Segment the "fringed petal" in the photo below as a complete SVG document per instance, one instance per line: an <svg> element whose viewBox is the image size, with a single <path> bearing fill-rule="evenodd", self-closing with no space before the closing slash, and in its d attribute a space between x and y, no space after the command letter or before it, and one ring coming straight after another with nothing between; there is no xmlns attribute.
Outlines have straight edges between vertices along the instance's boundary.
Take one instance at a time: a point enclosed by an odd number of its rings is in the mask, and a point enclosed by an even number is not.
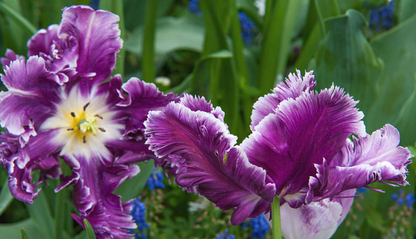
<svg viewBox="0 0 416 239"><path fill-rule="evenodd" d="M315 177L311 177L310 182L310 189L308 197L308 201L317 200L327 197L331 197L336 195L343 191L354 188L365 187L374 182L391 182L403 186L408 184L406 180L406 175L408 171L406 167L411 162L410 160L413 156L408 149L399 146L400 140L400 136L398 130L391 125L387 124L382 128L363 138L354 138L353 142L347 141L345 146L330 163L326 162L316 165L317 173Z"/></svg>
<svg viewBox="0 0 416 239"><path fill-rule="evenodd" d="M314 164L322 163L324 158L331 160L343 146L346 139L352 134L360 135L366 130L362 120L363 114L354 108L357 103L349 95L345 95L343 91L336 86L322 91L318 94L305 92L295 99L290 98L280 103L275 113L269 114L255 127L255 131L242 144L242 148L246 153L251 163L266 169L268 174L276 185L277 192L281 198L287 196L287 201L297 207L303 204L308 186L309 177L317 173Z"/></svg>
<svg viewBox="0 0 416 239"><path fill-rule="evenodd" d="M266 184L266 172L260 168L250 164L244 152L238 147L234 147L237 138L230 134L226 125L212 114L206 112L206 106L200 112L193 107L193 111L181 103L170 103L164 111L150 111L148 119L145 123L148 138L146 142L158 157L165 157L175 170L176 183L189 191L196 191L215 203L219 208L226 210L237 207L232 217L232 223L236 225L242 223L247 217L257 217L260 213L270 209L270 204L275 194L274 184ZM201 98L196 98L194 103L188 102L193 100L186 95L186 105L199 105Z"/></svg>

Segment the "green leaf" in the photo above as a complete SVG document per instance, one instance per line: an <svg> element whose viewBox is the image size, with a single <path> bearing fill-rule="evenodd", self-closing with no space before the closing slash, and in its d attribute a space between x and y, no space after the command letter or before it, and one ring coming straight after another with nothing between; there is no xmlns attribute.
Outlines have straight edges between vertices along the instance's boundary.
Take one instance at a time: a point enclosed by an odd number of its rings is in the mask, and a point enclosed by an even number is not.
<svg viewBox="0 0 416 239"><path fill-rule="evenodd" d="M89 220L85 219L83 221L85 228L85 229L87 233L88 239L96 239L96 237L93 229L91 225L88 221Z"/></svg>
<svg viewBox="0 0 416 239"><path fill-rule="evenodd" d="M137 198L143 190L148 179L151 173L155 167L154 165L154 161L152 160L147 161L149 162L141 162L137 164L140 168L140 173L135 176L132 178L126 181L115 190L115 194L117 194L121 196L124 202L125 201L132 199Z"/></svg>
<svg viewBox="0 0 416 239"><path fill-rule="evenodd" d="M416 12L416 1L412 0L401 0L399 7L398 19L400 23L403 22L413 16Z"/></svg>
<svg viewBox="0 0 416 239"><path fill-rule="evenodd" d="M36 33L37 31L36 27L32 25L29 21L20 14L2 2L0 2L0 11L7 16L19 26L23 29L27 31L28 33L32 35Z"/></svg>
<svg viewBox="0 0 416 239"><path fill-rule="evenodd" d="M382 7L386 6L390 3L389 2L388 0L363 0L362 2L362 6L366 7L366 8L374 10L374 9L378 9Z"/></svg>
<svg viewBox="0 0 416 239"><path fill-rule="evenodd" d="M180 18L170 17L165 17L158 19L156 23L155 50L155 60L158 61L164 57L170 52L180 49L186 49L201 52L204 38L204 29L202 19L199 17L191 15L186 15ZM139 57L141 57L143 53L143 32L144 28L141 26L135 29L130 37L126 39L125 46L126 50L135 54Z"/></svg>
<svg viewBox="0 0 416 239"><path fill-rule="evenodd" d="M191 86L192 94L204 95L211 100L212 104L221 106L223 110L228 113L225 119L230 128L230 131L236 133L241 124L240 107L239 83L236 68L236 64L234 58L224 59L215 59L209 62L208 72L200 76L194 75L194 79L199 79L199 77L206 77L201 86L197 82L192 82ZM204 49L201 56L204 57L215 52L226 50L230 50L227 40L226 32L228 32L231 21L232 12L234 1L228 0L224 1L201 1L200 5L203 12L206 26L206 31L204 45ZM205 89L204 94L199 94L200 91L196 89ZM207 83L210 87L205 87ZM208 90L208 96L206 93Z"/></svg>
<svg viewBox="0 0 416 239"><path fill-rule="evenodd" d="M99 4L99 8L105 10L109 11L119 16L120 17L119 26L121 32L120 35L121 39L125 40L125 25L124 16L123 5L123 1L117 0L100 0ZM115 69L112 74L114 75L117 74L121 74L123 77L124 73L125 51L126 50L122 47L117 55L119 56L117 59Z"/></svg>
<svg viewBox="0 0 416 239"><path fill-rule="evenodd" d="M38 197L34 200L32 205L26 205L27 208L30 216L32 218L36 225L38 229L42 234L44 239L50 239L55 238L55 223L50 211L49 205L43 192L41 191L38 195Z"/></svg>
<svg viewBox="0 0 416 239"><path fill-rule="evenodd" d="M3 185L1 189L0 196L0 215L7 209L8 205L12 202L13 198L13 197L10 192L8 185L8 181L6 180Z"/></svg>
<svg viewBox="0 0 416 239"><path fill-rule="evenodd" d="M381 90L382 98L379 103L375 106L374 113L371 117L371 124L368 130L374 130L382 126L386 123L393 123L399 130L401 134L401 144L406 145L413 144L416 140L416 129L415 112L416 102L415 91L416 83L415 84L416 40L416 14L409 19L374 39L371 44L376 54L384 60L385 69L382 75L381 84Z"/></svg>
<svg viewBox="0 0 416 239"><path fill-rule="evenodd" d="M271 14L270 21L266 22L264 27L260 58L259 72L258 77L260 83L259 87L262 93L268 92L274 87L277 75L283 74L286 66L291 42L292 35L298 12L297 11L302 2L301 0L281 0L276 3Z"/></svg>
<svg viewBox="0 0 416 239"><path fill-rule="evenodd" d="M353 10L348 10L346 15L326 20L327 34L321 43L315 57L316 62L315 73L319 88L323 88L330 87L333 83L338 86L344 88L346 92L353 96L355 100L360 100L358 106L366 115L377 100L379 95L378 86L380 76L383 68L382 61L376 57L370 45L360 29L367 22L360 12Z"/></svg>
<svg viewBox="0 0 416 239"><path fill-rule="evenodd" d="M24 239L29 239L25 231L23 230L25 229L21 229L21 238Z"/></svg>
<svg viewBox="0 0 416 239"><path fill-rule="evenodd" d="M146 14L146 19L144 29L144 38L142 48L143 46L143 55L142 70L143 74L142 77L144 81L150 82L154 82L155 78L155 71L154 50L155 28L157 8L158 4L158 0L147 1Z"/></svg>
<svg viewBox="0 0 416 239"><path fill-rule="evenodd" d="M25 233L28 235L30 235L30 239L44 239L43 234L41 234L33 220L34 219L29 219L31 218L15 223L0 224L1 239L2 238L12 239L17 238L22 238L22 234L21 230L24 229Z"/></svg>

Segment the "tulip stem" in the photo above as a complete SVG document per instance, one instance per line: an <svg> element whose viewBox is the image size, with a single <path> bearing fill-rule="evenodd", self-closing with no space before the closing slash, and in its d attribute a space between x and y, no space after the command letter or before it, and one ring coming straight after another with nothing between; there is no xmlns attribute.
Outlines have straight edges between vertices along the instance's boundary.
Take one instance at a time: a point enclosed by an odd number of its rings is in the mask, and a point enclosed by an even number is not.
<svg viewBox="0 0 416 239"><path fill-rule="evenodd" d="M272 222L272 238L275 239L281 239L282 237L281 232L281 228L280 209L280 201L279 197L275 197L273 201L271 206Z"/></svg>

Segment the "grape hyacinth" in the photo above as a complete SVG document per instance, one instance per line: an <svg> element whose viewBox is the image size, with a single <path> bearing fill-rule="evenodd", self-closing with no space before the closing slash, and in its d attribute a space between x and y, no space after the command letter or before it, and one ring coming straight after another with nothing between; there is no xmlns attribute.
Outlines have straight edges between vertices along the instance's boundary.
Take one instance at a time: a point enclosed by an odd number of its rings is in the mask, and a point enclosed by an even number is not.
<svg viewBox="0 0 416 239"><path fill-rule="evenodd" d="M372 10L370 14L369 24L373 29L377 31L380 30L387 30L392 27L393 27L393 23L394 15L393 16L394 2L390 0L389 5L376 10Z"/></svg>
<svg viewBox="0 0 416 239"><path fill-rule="evenodd" d="M224 233L219 233L219 235L215 238L218 239L235 239L235 236L231 234L230 235L228 229L226 229Z"/></svg>
<svg viewBox="0 0 416 239"><path fill-rule="evenodd" d="M251 234L251 238L254 239L263 239L266 235L269 229L269 225L268 222L263 214L262 214L257 217L250 220Z"/></svg>
<svg viewBox="0 0 416 239"><path fill-rule="evenodd" d="M404 205L402 204L406 203L406 206L410 208L411 207L412 207L415 202L415 195L412 193L408 193L405 197L404 194L404 190L400 189L398 192L391 195L391 199L394 201L396 201L399 206Z"/></svg>
<svg viewBox="0 0 416 239"><path fill-rule="evenodd" d="M255 36L254 33L256 29L256 27L253 21L249 18L247 14L241 11L239 11L238 16L240 22L242 38L246 45L251 45Z"/></svg>
<svg viewBox="0 0 416 239"><path fill-rule="evenodd" d="M163 181L164 177L163 173L161 172L156 172L156 170L153 170L151 174L147 180L146 185L151 191L153 191L157 188L158 188L162 189L166 187L165 186L162 181Z"/></svg>
<svg viewBox="0 0 416 239"><path fill-rule="evenodd" d="M140 201L141 197L139 197L132 201L132 207L131 214L133 218L134 223L136 223L139 232L135 232L135 238L138 239L145 239L147 238L144 232L143 232L145 228L149 228L149 226L146 222L145 217L146 208L145 207L145 203Z"/></svg>

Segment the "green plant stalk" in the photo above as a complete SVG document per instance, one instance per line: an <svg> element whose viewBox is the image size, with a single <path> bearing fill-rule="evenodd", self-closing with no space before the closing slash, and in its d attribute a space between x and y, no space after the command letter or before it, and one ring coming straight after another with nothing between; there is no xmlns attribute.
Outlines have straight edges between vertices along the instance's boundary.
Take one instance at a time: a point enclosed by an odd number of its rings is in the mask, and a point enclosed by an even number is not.
<svg viewBox="0 0 416 239"><path fill-rule="evenodd" d="M65 215L64 217L63 213L65 210L65 200L67 195L66 190L62 190L58 193L57 194L57 201L55 207L55 220L56 224L55 225L56 230L55 233L55 238L58 239L64 238L64 227L65 219L64 221Z"/></svg>
<svg viewBox="0 0 416 239"><path fill-rule="evenodd" d="M271 206L272 222L272 238L275 239L280 239L282 238L281 231L281 227L280 208L280 201L279 197L276 196L273 201Z"/></svg>
<svg viewBox="0 0 416 239"><path fill-rule="evenodd" d="M142 77L144 81L150 82L154 82L155 78L155 73L154 50L154 41L155 37L156 19L158 0L149 0L147 3L145 21L145 26L143 44L143 55L142 70L143 74Z"/></svg>
<svg viewBox="0 0 416 239"><path fill-rule="evenodd" d="M0 2L0 11L4 13L6 15L17 24L31 35L35 34L37 31L36 27L25 18L21 15L12 9L2 2Z"/></svg>
<svg viewBox="0 0 416 239"><path fill-rule="evenodd" d="M100 9L107 10L113 13L118 15L120 19L119 21L120 35L121 39L125 40L125 31L124 16L123 5L123 1L117 0L101 0L99 6ZM124 47L122 48L121 48L117 55L119 56L116 62L115 69L111 75L120 74L124 77L124 68L125 58L126 52Z"/></svg>

